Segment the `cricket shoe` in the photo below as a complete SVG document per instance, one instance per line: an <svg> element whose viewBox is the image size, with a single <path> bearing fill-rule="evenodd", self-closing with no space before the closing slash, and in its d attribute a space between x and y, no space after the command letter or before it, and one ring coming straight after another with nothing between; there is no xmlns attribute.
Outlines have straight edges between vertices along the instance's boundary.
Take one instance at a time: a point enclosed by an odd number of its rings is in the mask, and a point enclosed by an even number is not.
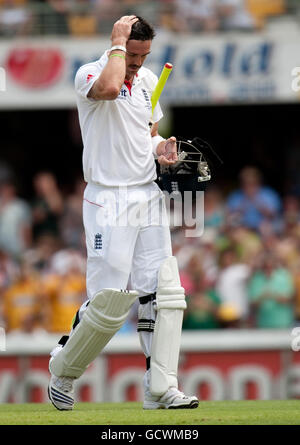
<svg viewBox="0 0 300 445"><path fill-rule="evenodd" d="M174 387L170 387L167 392L160 397L151 395L150 391L148 389L145 393L145 397L143 407L143 409L149 410L160 409L190 409L197 408L199 404L199 400L194 396L187 396Z"/></svg>
<svg viewBox="0 0 300 445"><path fill-rule="evenodd" d="M58 377L52 374L51 377L48 388L48 392L49 398L53 405L59 410L72 410L74 405L74 378L66 377Z"/></svg>

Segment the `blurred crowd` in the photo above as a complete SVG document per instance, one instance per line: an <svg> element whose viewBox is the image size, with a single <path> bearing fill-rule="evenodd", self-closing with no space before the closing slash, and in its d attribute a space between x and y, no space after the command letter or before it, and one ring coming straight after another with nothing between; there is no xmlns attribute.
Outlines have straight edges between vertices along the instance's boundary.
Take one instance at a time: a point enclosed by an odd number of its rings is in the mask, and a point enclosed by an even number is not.
<svg viewBox="0 0 300 445"><path fill-rule="evenodd" d="M30 35L65 35L90 36L110 33L114 22L120 16L133 14L142 16L154 24L156 28L178 33L228 31L252 31L261 29L271 20L286 14L295 15L300 11L296 0L0 0L0 36L7 37Z"/></svg>
<svg viewBox="0 0 300 445"><path fill-rule="evenodd" d="M280 197L275 190L263 184L261 173L254 167L245 167L240 173L240 187L224 197L219 189L212 187L205 191L204 208L204 235L198 238L188 238L183 242L182 229L173 236L173 243L183 277L183 282L188 294L188 309L185 315L184 325L185 329L196 329L236 327L249 328L289 328L296 324L300 314L300 207L299 197L295 196Z"/></svg>
<svg viewBox="0 0 300 445"><path fill-rule="evenodd" d="M184 329L251 328L292 328L300 319L300 196L292 195L280 197L276 191L264 184L261 172L253 166L247 166L240 172L238 188L223 197L222 190L214 185L209 186L204 193L204 233L199 237L186 237L186 226L172 226L173 253L177 257L182 283L186 291L188 307L184 317ZM68 332L76 312L86 298L85 279L86 258L85 239L82 220L82 201L85 184L81 177L75 182L72 193L63 194L54 175L47 171L41 171L33 177L34 196L30 202L20 198L14 175L7 166L0 167L0 324L9 332L15 331L32 332L38 330L46 332ZM122 332L136 330L137 306L135 306Z"/></svg>

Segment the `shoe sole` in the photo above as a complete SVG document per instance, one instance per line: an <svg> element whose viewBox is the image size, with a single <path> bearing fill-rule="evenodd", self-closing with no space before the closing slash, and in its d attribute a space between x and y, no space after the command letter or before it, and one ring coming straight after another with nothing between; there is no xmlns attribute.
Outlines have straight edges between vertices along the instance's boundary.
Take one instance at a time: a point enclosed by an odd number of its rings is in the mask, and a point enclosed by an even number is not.
<svg viewBox="0 0 300 445"><path fill-rule="evenodd" d="M197 400L193 400L195 401L191 401L189 405L185 405L173 406L168 407L167 409L194 409L198 407L199 405L199 401Z"/></svg>
<svg viewBox="0 0 300 445"><path fill-rule="evenodd" d="M160 405L152 406L154 405L143 406L143 409L147 410L166 409L194 409L198 407L199 405L199 400L192 400L189 405L178 405L168 406Z"/></svg>
<svg viewBox="0 0 300 445"><path fill-rule="evenodd" d="M52 399L50 393L50 386L48 386L48 395L49 399L54 407L58 410L61 411L69 411L73 410L73 405L69 410L68 408L64 408L58 407Z"/></svg>

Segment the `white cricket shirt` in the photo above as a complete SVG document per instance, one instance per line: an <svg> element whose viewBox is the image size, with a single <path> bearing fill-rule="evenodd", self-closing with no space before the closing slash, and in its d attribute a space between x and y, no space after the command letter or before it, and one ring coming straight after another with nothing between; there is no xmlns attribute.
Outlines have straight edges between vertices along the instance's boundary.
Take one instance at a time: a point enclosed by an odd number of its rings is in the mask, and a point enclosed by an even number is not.
<svg viewBox="0 0 300 445"><path fill-rule="evenodd" d="M131 92L124 83L116 100L102 100L98 101L86 96L108 61L108 49L99 60L82 66L78 71L75 78L75 87L77 95L77 105L84 148L83 153L83 160L84 180L88 182L109 186L141 185L151 182L156 179L156 168L152 148L151 135L149 125L152 113L151 96L158 79L156 75L142 66L132 82ZM155 108L153 118L154 122L158 122L163 115L159 103Z"/></svg>

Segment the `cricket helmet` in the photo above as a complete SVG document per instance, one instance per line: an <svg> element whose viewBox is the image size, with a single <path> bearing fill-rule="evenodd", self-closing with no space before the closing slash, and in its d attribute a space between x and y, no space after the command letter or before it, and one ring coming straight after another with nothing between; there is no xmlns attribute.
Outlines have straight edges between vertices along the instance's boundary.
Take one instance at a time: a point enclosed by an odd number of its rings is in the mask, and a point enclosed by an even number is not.
<svg viewBox="0 0 300 445"><path fill-rule="evenodd" d="M161 189L173 194L182 193L185 191L201 191L205 189L205 185L211 180L213 164L222 164L222 161L212 148L209 143L198 137L189 140L182 137L178 137L177 142L178 162L172 165L165 166L163 165L159 165L158 176L158 183Z"/></svg>

